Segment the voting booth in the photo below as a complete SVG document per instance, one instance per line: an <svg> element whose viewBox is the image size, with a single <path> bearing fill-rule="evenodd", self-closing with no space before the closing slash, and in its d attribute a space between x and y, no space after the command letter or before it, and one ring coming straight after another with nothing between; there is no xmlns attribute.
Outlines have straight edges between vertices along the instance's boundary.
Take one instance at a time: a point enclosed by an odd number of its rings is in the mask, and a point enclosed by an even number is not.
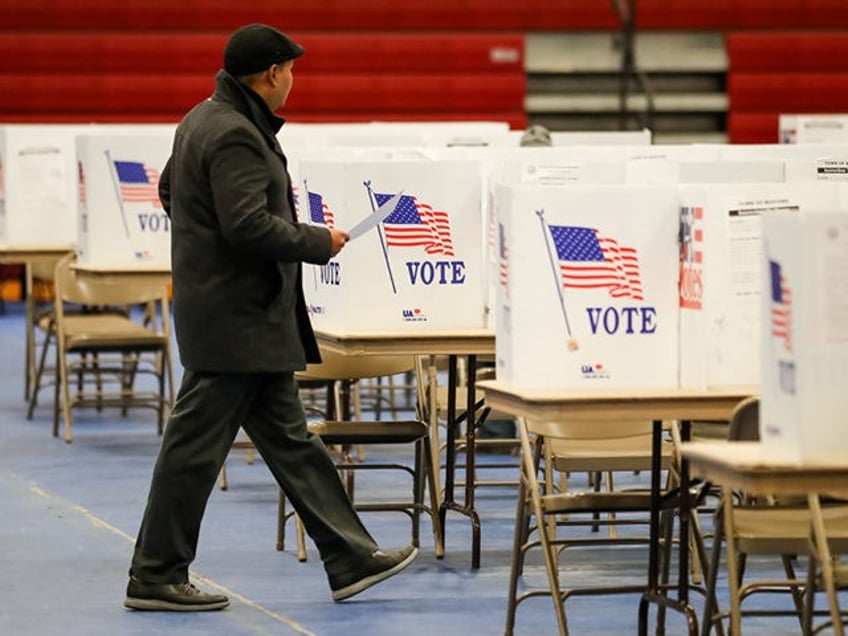
<svg viewBox="0 0 848 636"><path fill-rule="evenodd" d="M170 268L170 221L162 207L158 194L159 177L171 151L171 137L165 134L138 136L115 136L99 134L78 136L77 141L78 170L80 202L79 211L79 264L93 268L166 270Z"/></svg>
<svg viewBox="0 0 848 636"><path fill-rule="evenodd" d="M73 247L77 241L76 149L73 127L68 126L0 125L0 244L18 248L37 247Z"/></svg>
<svg viewBox="0 0 848 636"><path fill-rule="evenodd" d="M681 310L681 386L695 389L741 385L757 385L759 376L759 324L761 236L761 220L766 215L786 210L797 211L799 204L783 183L714 184L680 184L680 226L679 303Z"/></svg>
<svg viewBox="0 0 848 636"><path fill-rule="evenodd" d="M316 148L323 147L357 147L361 148L378 147L443 147L466 146L474 147L504 145L510 134L509 125L503 122L458 121L454 122L379 122L357 123L288 123L277 133L285 152L288 148L305 147Z"/></svg>
<svg viewBox="0 0 848 636"><path fill-rule="evenodd" d="M790 182L786 183L737 183L681 184L679 299L681 311L681 386L694 389L757 385L760 378L760 329L759 311L762 276L762 221L771 215L787 212L794 213L807 209L835 210L847 204L845 183Z"/></svg>
<svg viewBox="0 0 848 636"><path fill-rule="evenodd" d="M771 449L775 457L798 461L843 457L848 448L848 288L848 215L843 211L772 215L763 219L763 276L760 309L763 328L760 340L762 349L762 384L760 422L762 443Z"/></svg>
<svg viewBox="0 0 848 636"><path fill-rule="evenodd" d="M676 281L678 200L676 188L611 185L577 185L562 187L523 185L499 185L497 189L499 271L496 340L498 378L523 388L675 388L678 384L678 317Z"/></svg>
<svg viewBox="0 0 848 636"><path fill-rule="evenodd" d="M435 161L412 155L390 159L306 160L297 163L301 220L320 226L345 228L353 238L326 266L304 266L304 291L314 326L360 333L413 333L483 328L485 324L484 305L485 282L482 247L481 171L478 161ZM358 235L356 225L365 220L372 225Z"/></svg>
<svg viewBox="0 0 848 636"><path fill-rule="evenodd" d="M848 184L848 148L840 155L824 156L813 159L785 161L785 177L788 182L802 181L833 182L842 182Z"/></svg>
<svg viewBox="0 0 848 636"><path fill-rule="evenodd" d="M781 144L816 144L825 143L848 142L848 114L781 114L779 118L779 139Z"/></svg>

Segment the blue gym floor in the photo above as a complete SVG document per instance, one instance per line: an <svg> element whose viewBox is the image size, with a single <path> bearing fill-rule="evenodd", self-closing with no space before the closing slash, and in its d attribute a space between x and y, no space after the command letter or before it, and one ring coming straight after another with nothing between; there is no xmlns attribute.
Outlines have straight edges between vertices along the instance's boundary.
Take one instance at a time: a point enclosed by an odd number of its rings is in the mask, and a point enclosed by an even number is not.
<svg viewBox="0 0 848 636"><path fill-rule="evenodd" d="M192 579L201 587L229 594L232 606L223 612L181 613L132 612L122 607L130 556L159 442L152 411L141 410L122 417L118 411L76 410L72 445L52 436L52 386L43 392L33 420L27 421L24 397L24 309L20 303L7 303L0 317L0 615L0 635L25 634L75 636L138 634L224 635L287 634L398 636L465 634L486 635L503 634L515 507L515 486L481 487L477 492L482 528L482 569L470 569L470 522L458 513L448 513L446 558L436 560L428 520L423 520L421 556L402 574L344 603L334 603L312 543L306 563L296 560L293 526L289 524L285 552L275 550L277 489L260 457L248 465L244 451L233 451L227 465L229 489L213 491L202 530ZM643 583L648 554L645 547L608 547L570 551L563 579L572 585ZM638 595L575 597L567 605L571 635L617 636L636 633ZM552 635L557 631L549 597L530 599L519 606L516 635ZM409 542L408 517L394 513L363 513L364 522L383 546L396 548ZM795 618L749 618L743 624L744 633L759 636L800 633ZM377 497L394 486L396 478L357 474L357 498ZM513 456L486 456L479 459L503 465L480 473L483 479L513 479L517 474ZM533 554L524 579L541 584L545 579L539 556ZM686 633L681 615L670 612L666 632L671 636ZM752 560L749 569L778 574L779 562ZM770 606L789 604L783 596L764 601ZM647 475L638 475L630 483L647 485ZM726 607L724 580L720 581L720 602ZM395 450L368 450L368 457ZM693 601L700 612L701 598L695 593ZM571 487L580 486L579 476L573 477Z"/></svg>

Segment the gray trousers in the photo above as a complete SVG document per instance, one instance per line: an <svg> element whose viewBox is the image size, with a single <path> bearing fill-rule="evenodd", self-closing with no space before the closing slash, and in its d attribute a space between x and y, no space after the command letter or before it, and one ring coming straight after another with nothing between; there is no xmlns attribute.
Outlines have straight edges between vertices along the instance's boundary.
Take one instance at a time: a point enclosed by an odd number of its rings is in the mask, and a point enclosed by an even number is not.
<svg viewBox="0 0 848 636"><path fill-rule="evenodd" d="M307 431L305 414L293 373L228 374L193 372L186 369L174 407L165 430L131 564L130 575L146 583L180 583L188 580L188 569L195 556L200 526L209 496L240 427L244 428L304 524L306 531L316 544L328 574L341 574L356 567L356 561L376 549L376 543L361 522L344 489L333 462L320 439Z"/></svg>

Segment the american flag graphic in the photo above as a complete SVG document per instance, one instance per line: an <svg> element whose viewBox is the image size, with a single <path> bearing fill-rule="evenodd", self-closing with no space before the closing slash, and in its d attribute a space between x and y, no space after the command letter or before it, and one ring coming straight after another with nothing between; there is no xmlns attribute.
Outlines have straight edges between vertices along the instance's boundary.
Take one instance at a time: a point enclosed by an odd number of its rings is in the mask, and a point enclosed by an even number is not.
<svg viewBox="0 0 848 636"><path fill-rule="evenodd" d="M329 208L322 195L310 191L308 193L310 216L312 223L321 224L329 228L333 228L335 224L333 212Z"/></svg>
<svg viewBox="0 0 848 636"><path fill-rule="evenodd" d="M703 220L703 207L684 207L681 211L680 240L680 256L681 262L700 264L702 262L703 236L702 222Z"/></svg>
<svg viewBox="0 0 848 636"><path fill-rule="evenodd" d="M596 229L586 227L549 225L549 229L554 243L559 264L563 287L583 289L596 288L607 288L609 294L615 298L628 298L639 301L644 300L637 252L634 248L622 246L614 239L602 236Z"/></svg>
<svg viewBox="0 0 848 636"><path fill-rule="evenodd" d="M783 274L780 264L774 261L769 261L771 290L771 313L770 320L772 336L782 342L786 352L792 352L791 326L791 291Z"/></svg>
<svg viewBox="0 0 848 636"><path fill-rule="evenodd" d="M449 218L447 212L435 210L429 205L420 201L412 195L401 195L393 212L383 220L387 245L395 247L423 247L427 254L454 255ZM394 197L394 194L374 193L378 207Z"/></svg>
<svg viewBox="0 0 848 636"><path fill-rule="evenodd" d="M505 293L508 295L509 285L508 287L509 277L509 252L507 244L504 225L499 223L498 228L499 267L499 282Z"/></svg>
<svg viewBox="0 0 848 636"><path fill-rule="evenodd" d="M161 203L158 194L159 172L139 162L125 161L114 161L116 171L120 187L122 201L129 203L151 203L154 207L161 208Z"/></svg>

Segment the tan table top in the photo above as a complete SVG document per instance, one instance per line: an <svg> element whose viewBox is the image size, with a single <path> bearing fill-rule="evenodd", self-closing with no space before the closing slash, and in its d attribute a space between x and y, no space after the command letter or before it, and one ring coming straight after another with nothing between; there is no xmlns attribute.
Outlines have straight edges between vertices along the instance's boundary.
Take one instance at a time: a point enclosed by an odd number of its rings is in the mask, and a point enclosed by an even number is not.
<svg viewBox="0 0 848 636"><path fill-rule="evenodd" d="M775 452L760 442L745 442L698 441L683 444L681 452L689 461L693 474L733 488L737 488L753 492L797 495L824 492L848 492L848 452L840 453L823 460L795 462L776 456Z"/></svg>
<svg viewBox="0 0 848 636"><path fill-rule="evenodd" d="M489 380L478 382L478 386L484 393L487 406L521 417L540 420L605 421L628 419L658 420L725 420L729 418L733 410L742 399L759 393L758 387L752 386L733 387L703 391L684 389L653 389L633 390L611 389L529 389L516 387L504 381Z"/></svg>
<svg viewBox="0 0 848 636"><path fill-rule="evenodd" d="M69 244L64 246L51 245L22 247L0 244L0 263L32 263L40 261L52 261L57 260L65 254L69 253L75 250L74 246Z"/></svg>
<svg viewBox="0 0 848 636"><path fill-rule="evenodd" d="M316 327L316 337L320 345L330 351L344 355L481 355L493 354L495 350L495 336L493 331L483 329L448 331L436 331L428 333L412 333L392 332L376 334L339 331Z"/></svg>
<svg viewBox="0 0 848 636"><path fill-rule="evenodd" d="M82 264L73 264L72 269L82 276L90 276L102 282L118 284L125 283L131 280L135 284L168 284L171 279L171 273L169 269L136 267L137 268L112 268L100 266L93 266Z"/></svg>

